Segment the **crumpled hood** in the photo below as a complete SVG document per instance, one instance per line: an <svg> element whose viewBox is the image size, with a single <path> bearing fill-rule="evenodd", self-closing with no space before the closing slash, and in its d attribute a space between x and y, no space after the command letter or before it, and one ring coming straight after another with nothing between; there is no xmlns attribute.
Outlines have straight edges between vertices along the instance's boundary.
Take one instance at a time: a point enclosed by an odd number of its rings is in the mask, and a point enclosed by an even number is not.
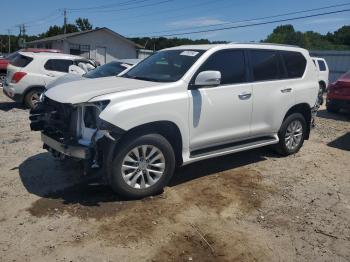
<svg viewBox="0 0 350 262"><path fill-rule="evenodd" d="M46 90L45 96L55 101L62 103L69 103L73 104L87 102L93 98L99 96L111 93L150 87L154 87L163 84L161 83L151 82L119 77L111 76L113 77L98 78L94 79L88 79L66 83L55 86L47 91Z"/></svg>

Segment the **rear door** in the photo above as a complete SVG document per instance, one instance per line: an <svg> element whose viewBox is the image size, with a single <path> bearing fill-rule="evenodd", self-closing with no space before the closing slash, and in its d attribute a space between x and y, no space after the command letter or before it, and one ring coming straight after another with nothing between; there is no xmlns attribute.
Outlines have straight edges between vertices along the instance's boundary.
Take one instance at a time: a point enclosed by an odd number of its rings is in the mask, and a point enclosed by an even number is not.
<svg viewBox="0 0 350 262"><path fill-rule="evenodd" d="M252 83L253 95L253 108L251 130L252 136L256 137L270 135L277 132L286 113L295 103L295 99L293 87L294 82L289 79L283 57L284 57L286 61L291 61L294 53L285 53L281 51L260 49L250 50L250 65L253 84ZM290 64L288 66L292 69L294 65ZM294 74L298 74L297 70ZM293 72L291 70L291 77Z"/></svg>
<svg viewBox="0 0 350 262"><path fill-rule="evenodd" d="M67 74L69 71L69 66L73 65L73 60L67 59L49 59L45 62L44 67L44 69L43 69L45 77L45 83L46 85L58 78L62 76Z"/></svg>

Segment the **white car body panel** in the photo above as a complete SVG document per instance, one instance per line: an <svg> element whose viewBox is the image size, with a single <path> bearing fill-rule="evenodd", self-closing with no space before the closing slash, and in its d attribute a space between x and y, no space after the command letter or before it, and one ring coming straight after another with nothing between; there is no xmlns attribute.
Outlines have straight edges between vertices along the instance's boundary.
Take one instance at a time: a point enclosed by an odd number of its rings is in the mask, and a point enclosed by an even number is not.
<svg viewBox="0 0 350 262"><path fill-rule="evenodd" d="M325 59L317 57L312 57L312 61L313 60L318 72L318 77L320 84L322 81L325 85L325 88L327 88L329 84L329 76L330 70L329 72L329 67ZM325 70L321 70L320 66L320 62L323 62L326 68Z"/></svg>

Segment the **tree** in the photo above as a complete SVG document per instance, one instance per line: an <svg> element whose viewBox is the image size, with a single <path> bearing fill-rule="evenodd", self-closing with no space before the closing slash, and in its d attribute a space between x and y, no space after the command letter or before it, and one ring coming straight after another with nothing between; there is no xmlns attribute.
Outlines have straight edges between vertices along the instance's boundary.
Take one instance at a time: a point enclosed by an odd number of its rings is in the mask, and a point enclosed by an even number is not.
<svg viewBox="0 0 350 262"><path fill-rule="evenodd" d="M310 50L312 49L321 50L346 50L350 49L350 26L345 26L333 33L328 33L326 36L316 32L310 31L304 33L302 32L296 31L292 25L283 25L276 27L273 31L263 42L277 43L284 44L296 45Z"/></svg>
<svg viewBox="0 0 350 262"><path fill-rule="evenodd" d="M350 46L350 26L344 26L334 32L333 37L333 42L339 44L346 45Z"/></svg>
<svg viewBox="0 0 350 262"><path fill-rule="evenodd" d="M92 25L87 18L80 18L79 16L79 18L75 20L75 22L77 26L80 31L92 30L93 26Z"/></svg>

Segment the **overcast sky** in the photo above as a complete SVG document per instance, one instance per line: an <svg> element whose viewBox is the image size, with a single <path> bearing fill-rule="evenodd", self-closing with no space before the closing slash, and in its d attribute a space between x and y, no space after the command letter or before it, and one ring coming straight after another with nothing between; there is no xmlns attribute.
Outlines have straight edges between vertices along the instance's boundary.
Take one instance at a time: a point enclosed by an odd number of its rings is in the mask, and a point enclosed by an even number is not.
<svg viewBox="0 0 350 262"><path fill-rule="evenodd" d="M98 1L94 0L62 0L58 1L38 0L25 1L21 0L2 0L0 34L7 34L7 29L11 29L12 34L19 34L19 29L15 26L21 23L27 23L27 34L36 34L46 31L49 25L62 25L63 21L62 8L77 9L68 11L68 22L73 22L78 17L87 17L95 27L107 27L125 36L161 35L189 30L194 27L199 30L216 28L226 23L275 15L338 4L350 3L350 1L328 0L295 0L291 1L281 0L113 0ZM186 37L197 38L207 38L211 40L242 41L257 41L265 38L279 23L268 25L214 32L186 35ZM336 30L341 26L350 23L350 12L336 14L283 23L292 23L297 30L306 31L311 30L323 33ZM344 9L350 9L350 5L347 6L276 18L280 19Z"/></svg>

